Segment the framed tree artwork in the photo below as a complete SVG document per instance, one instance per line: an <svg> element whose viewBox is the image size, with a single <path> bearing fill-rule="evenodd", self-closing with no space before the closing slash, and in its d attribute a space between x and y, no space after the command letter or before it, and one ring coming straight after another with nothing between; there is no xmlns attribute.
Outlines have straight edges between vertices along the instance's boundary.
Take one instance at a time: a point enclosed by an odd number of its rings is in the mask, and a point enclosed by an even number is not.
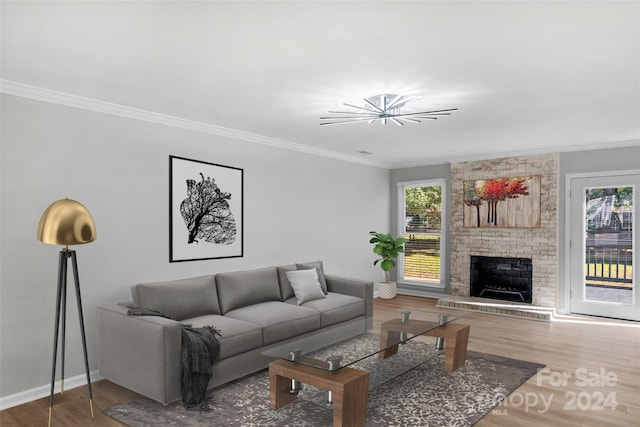
<svg viewBox="0 0 640 427"><path fill-rule="evenodd" d="M169 210L170 262L179 262L222 258L243 257L243 169L174 156L169 156Z"/></svg>
<svg viewBox="0 0 640 427"><path fill-rule="evenodd" d="M540 176L524 176L520 177L472 180L463 182L464 205L463 210L463 227L484 228L528 228L541 226L541 181Z"/></svg>

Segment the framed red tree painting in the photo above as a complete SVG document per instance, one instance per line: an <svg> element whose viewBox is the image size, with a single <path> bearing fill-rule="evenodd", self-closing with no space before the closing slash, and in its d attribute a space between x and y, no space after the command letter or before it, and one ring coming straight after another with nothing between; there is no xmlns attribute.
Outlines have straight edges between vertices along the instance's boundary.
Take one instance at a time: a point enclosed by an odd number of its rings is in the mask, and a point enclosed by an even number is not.
<svg viewBox="0 0 640 427"><path fill-rule="evenodd" d="M541 217L541 189L540 176L518 177L463 181L464 192L463 217L463 227L484 228L523 228L540 227Z"/></svg>

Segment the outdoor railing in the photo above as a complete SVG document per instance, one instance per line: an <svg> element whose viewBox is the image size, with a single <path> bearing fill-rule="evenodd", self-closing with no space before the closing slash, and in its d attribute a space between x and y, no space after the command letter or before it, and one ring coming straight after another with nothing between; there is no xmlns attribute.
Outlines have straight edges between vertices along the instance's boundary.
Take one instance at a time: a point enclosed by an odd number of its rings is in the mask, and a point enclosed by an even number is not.
<svg viewBox="0 0 640 427"><path fill-rule="evenodd" d="M631 247L623 247L616 245L614 246L590 246L586 248L586 281L598 284L612 284L633 283L632 266L633 253Z"/></svg>

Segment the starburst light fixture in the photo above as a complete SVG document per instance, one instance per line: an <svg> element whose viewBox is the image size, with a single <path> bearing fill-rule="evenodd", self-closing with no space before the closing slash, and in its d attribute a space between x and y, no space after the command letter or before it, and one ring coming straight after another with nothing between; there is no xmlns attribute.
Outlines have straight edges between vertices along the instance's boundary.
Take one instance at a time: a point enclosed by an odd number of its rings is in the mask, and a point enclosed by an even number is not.
<svg viewBox="0 0 640 427"><path fill-rule="evenodd" d="M381 94L362 99L365 103L361 106L345 103L342 105L352 108L352 110L338 111L328 111L328 113L335 115L321 117L321 125L332 125L349 123L364 122L373 123L379 120L383 125L390 121L401 127L405 122L412 123L421 123L422 119L436 120L442 116L448 116L458 108L404 113L400 110L408 103L422 98L418 96L409 96L393 94Z"/></svg>

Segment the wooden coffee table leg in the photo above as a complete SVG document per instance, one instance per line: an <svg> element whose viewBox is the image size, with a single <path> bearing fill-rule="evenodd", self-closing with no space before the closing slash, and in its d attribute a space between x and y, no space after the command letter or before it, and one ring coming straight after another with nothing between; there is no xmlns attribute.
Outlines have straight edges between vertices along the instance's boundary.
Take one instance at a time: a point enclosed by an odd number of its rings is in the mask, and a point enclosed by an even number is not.
<svg viewBox="0 0 640 427"><path fill-rule="evenodd" d="M386 330L382 329L380 335L380 349L385 351L381 351L378 355L378 358L382 360L397 354L398 350L398 345L400 341L400 332L392 330Z"/></svg>
<svg viewBox="0 0 640 427"><path fill-rule="evenodd" d="M411 320L403 324L400 319L396 319L382 323L380 331L380 347L379 359L384 359L397 353L401 332L444 338L445 342L445 355L444 370L447 372L452 372L464 366L465 364L470 325L466 324L449 323L438 327L436 323L417 320Z"/></svg>
<svg viewBox="0 0 640 427"><path fill-rule="evenodd" d="M296 396L290 393L291 385L291 379L282 376L271 370L269 370L270 388L270 405L272 409L278 409L292 402L296 399Z"/></svg>
<svg viewBox="0 0 640 427"><path fill-rule="evenodd" d="M445 357L444 370L447 372L452 372L464 366L465 365L468 339L470 329L470 325L451 325L457 327L454 336L448 335L445 339Z"/></svg>
<svg viewBox="0 0 640 427"><path fill-rule="evenodd" d="M333 407L333 427L339 427L364 426L366 422L366 414L368 402L368 389L369 377L368 376L362 376L344 385L338 390L332 391Z"/></svg>
<svg viewBox="0 0 640 427"><path fill-rule="evenodd" d="M269 363L269 371L270 405L272 409L278 409L285 405L294 401L297 397L290 393L291 379L332 392L333 408L333 425L337 427L361 427L365 425L368 400L369 373L362 370L345 367L335 372L331 372L300 364L296 364L283 360L279 360Z"/></svg>

